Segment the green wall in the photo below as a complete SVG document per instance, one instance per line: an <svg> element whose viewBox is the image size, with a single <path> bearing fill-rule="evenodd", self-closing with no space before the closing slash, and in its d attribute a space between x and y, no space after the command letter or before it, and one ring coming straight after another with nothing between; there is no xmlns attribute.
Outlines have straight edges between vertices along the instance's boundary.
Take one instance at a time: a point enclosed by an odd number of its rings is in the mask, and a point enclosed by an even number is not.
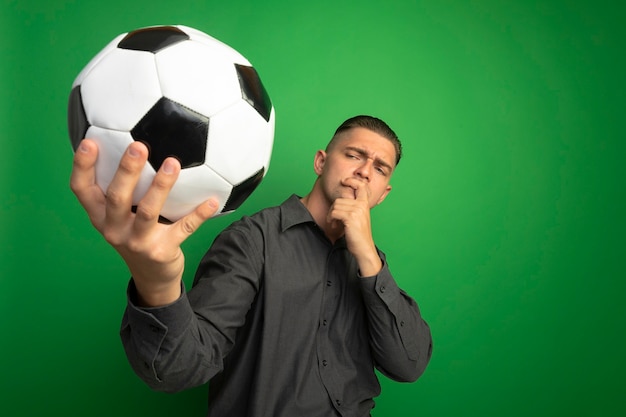
<svg viewBox="0 0 626 417"><path fill-rule="evenodd" d="M241 51L257 67L277 109L276 142L271 168L264 183L236 214L210 221L185 244L189 274L217 232L239 216L280 202L292 192L306 193L313 179L312 156L327 141L336 125L353 114L370 113L389 121L404 141L405 157L393 178L394 192L373 214L376 241L386 252L399 284L417 299L433 331L435 349L431 364L417 384L400 384L385 380L374 416L622 416L626 414L625 354L626 230L625 39L626 6L620 1L313 1L263 0L227 1L5 1L0 16L0 138L2 145L0 156L0 415L9 417L42 415L91 416L203 416L205 408L205 387L174 395L151 392L129 369L117 333L124 304L128 274L119 258L94 230L67 186L72 157L66 127L66 104L71 82L87 61L115 35L146 25L179 23L202 29Z"/></svg>

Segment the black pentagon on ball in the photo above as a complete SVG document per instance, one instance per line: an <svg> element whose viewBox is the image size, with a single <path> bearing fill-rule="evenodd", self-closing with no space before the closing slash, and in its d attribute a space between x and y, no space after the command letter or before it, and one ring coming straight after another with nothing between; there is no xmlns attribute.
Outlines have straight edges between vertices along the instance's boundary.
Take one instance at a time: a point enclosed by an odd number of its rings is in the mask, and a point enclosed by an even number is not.
<svg viewBox="0 0 626 417"><path fill-rule="evenodd" d="M262 168L250 177L239 184L234 186L232 191L222 211L223 212L227 212L235 210L248 198L261 182L264 176L265 170L266 169Z"/></svg>
<svg viewBox="0 0 626 417"><path fill-rule="evenodd" d="M173 26L154 26L140 29L130 32L118 43L118 48L133 50L150 52L155 53L167 47L186 40L190 39L189 35L178 28Z"/></svg>
<svg viewBox="0 0 626 417"><path fill-rule="evenodd" d="M70 94L68 102L68 128L71 144L74 151L77 149L79 144L85 136L87 131L90 126L86 116L82 100L81 89L80 85L73 88Z"/></svg>
<svg viewBox="0 0 626 417"><path fill-rule="evenodd" d="M166 157L175 156L180 162L183 169L201 165L205 160L209 122L208 118L182 105L163 96L144 116L131 131L132 138L147 144L150 150L149 161L154 169L158 170Z"/></svg>
<svg viewBox="0 0 626 417"><path fill-rule="evenodd" d="M272 105L270 98L260 79L257 72L253 67L236 64L235 65L242 93L242 98L246 101L267 121L269 121Z"/></svg>

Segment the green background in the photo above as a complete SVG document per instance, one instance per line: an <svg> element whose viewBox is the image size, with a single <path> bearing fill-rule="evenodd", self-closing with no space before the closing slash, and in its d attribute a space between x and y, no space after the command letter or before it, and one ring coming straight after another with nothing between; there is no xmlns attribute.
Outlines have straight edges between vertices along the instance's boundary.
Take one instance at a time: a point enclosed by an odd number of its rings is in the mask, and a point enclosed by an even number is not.
<svg viewBox="0 0 626 417"><path fill-rule="evenodd" d="M82 67L115 35L143 26L179 23L198 28L237 48L257 67L277 109L275 149L267 179L237 213L210 221L184 245L189 265L186 280L217 232L240 216L283 201L291 192L306 194L313 180L312 159L342 120L357 113L374 114L388 121L404 141L405 157L392 180L394 189L385 203L373 211L374 233L400 285L416 298L433 331L435 346L431 364L418 383L402 384L385 380L373 416L626 416L625 352L626 233L626 138L624 124L626 103L625 8L620 1L327 1L157 1L153 0L65 1L3 1L0 17L0 135L2 146L0 153L0 416L66 415L71 416L204 416L206 387L174 395L151 392L129 369L117 334L124 305L128 273L118 256L93 229L68 187L72 156L66 128L66 105L71 83Z"/></svg>

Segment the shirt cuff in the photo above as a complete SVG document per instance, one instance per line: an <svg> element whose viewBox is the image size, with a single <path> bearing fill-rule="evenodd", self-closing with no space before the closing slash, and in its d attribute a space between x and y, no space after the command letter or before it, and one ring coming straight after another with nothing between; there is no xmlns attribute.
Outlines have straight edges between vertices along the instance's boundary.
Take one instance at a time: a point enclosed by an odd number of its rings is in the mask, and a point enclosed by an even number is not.
<svg viewBox="0 0 626 417"><path fill-rule="evenodd" d="M164 336L167 334L169 338L175 339L185 332L194 314L188 300L183 282L181 280L181 295L179 299L165 306L153 307L141 307L137 305L137 291L133 280L131 278L127 290L127 315L128 323L134 332L151 334L154 336L147 339L153 339L155 344L160 344Z"/></svg>
<svg viewBox="0 0 626 417"><path fill-rule="evenodd" d="M400 291L395 281L392 277L387 264L383 259L383 266L377 275L369 277L359 277L364 298L367 303L374 304L382 302L388 306L398 297Z"/></svg>

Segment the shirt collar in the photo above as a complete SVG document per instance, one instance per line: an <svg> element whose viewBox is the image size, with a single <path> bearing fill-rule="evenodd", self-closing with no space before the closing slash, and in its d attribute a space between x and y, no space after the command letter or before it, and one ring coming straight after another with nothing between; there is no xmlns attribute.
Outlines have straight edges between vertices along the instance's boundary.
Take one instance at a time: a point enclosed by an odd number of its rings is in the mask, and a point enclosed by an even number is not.
<svg viewBox="0 0 626 417"><path fill-rule="evenodd" d="M308 210L301 201L299 196L293 194L280 206L281 220L281 228L283 232L293 226L304 223L314 223L314 220Z"/></svg>
<svg viewBox="0 0 626 417"><path fill-rule="evenodd" d="M281 228L282 232L296 225L308 223L317 226L311 214L302 202L300 197L294 194L286 200L280 207L281 213ZM346 248L345 236L343 236L339 239L338 239L334 246L341 248ZM320 233L327 239L323 232L318 228Z"/></svg>

